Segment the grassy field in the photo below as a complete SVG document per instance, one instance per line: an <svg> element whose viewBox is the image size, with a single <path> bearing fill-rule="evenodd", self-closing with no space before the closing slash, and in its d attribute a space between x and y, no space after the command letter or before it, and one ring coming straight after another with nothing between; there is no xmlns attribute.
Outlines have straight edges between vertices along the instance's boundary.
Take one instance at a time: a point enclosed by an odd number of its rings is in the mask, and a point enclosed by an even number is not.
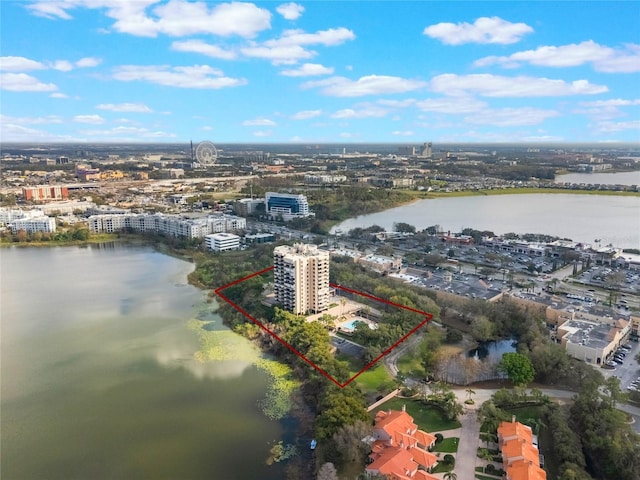
<svg viewBox="0 0 640 480"><path fill-rule="evenodd" d="M381 405L374 413L381 410L401 410L405 404L407 413L413 417L415 423L423 430L431 433L460 428L461 424L456 420L447 420L438 408L425 405L420 401L409 399L394 398Z"/></svg>

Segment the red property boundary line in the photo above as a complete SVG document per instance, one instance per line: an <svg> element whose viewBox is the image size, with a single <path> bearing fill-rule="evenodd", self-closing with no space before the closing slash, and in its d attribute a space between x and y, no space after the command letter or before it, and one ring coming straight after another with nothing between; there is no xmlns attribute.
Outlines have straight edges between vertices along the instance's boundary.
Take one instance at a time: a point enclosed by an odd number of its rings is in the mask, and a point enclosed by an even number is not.
<svg viewBox="0 0 640 480"><path fill-rule="evenodd" d="M234 281L228 284L215 289L216 294L235 309L276 339L296 355L328 379L341 388L344 388L356 379L360 375L369 369L382 358L389 353L432 319L433 315L426 312L402 305L359 291L335 284L330 284L331 287L335 288L405 310L417 313L425 316L425 319L383 352L344 383L341 383L323 369L308 359L288 343L281 338L275 333L240 306L224 295L222 291L232 286L236 285L254 277L259 276L274 269L274 265Z"/></svg>

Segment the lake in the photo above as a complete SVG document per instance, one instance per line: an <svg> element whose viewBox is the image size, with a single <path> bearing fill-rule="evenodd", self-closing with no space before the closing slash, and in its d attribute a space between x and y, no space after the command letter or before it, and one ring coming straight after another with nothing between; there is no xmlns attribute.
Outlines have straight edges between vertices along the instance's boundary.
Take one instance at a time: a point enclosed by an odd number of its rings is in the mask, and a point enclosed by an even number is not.
<svg viewBox="0 0 640 480"><path fill-rule="evenodd" d="M413 225L419 230L438 224L443 231L459 232L466 227L491 231L496 234L515 233L539 233L557 236L588 243L600 238L602 245L612 244L621 248L640 248L640 197L626 196L572 194L514 194L439 198L419 200L415 202L381 212L360 216L344 221L333 228L332 233L339 229L345 232L356 227L366 228L374 224L391 231L395 222L403 222Z"/></svg>
<svg viewBox="0 0 640 480"><path fill-rule="evenodd" d="M265 465L272 445L292 432L282 421L268 419L260 407L269 386L269 377L253 365L260 355L249 342L221 325L220 318L210 313L213 305L206 304L203 292L187 284L186 277L194 265L143 247L117 245L38 248L10 248L0 249L2 342L1 408L2 412L2 477L8 479L238 479L280 479L284 477L282 464ZM233 350L245 352L222 361L199 362L193 357L201 345L193 326L195 317L209 321L210 328L233 341Z"/></svg>
<svg viewBox="0 0 640 480"><path fill-rule="evenodd" d="M632 172L598 173L572 173L556 176L555 183L569 183L615 185L640 185L640 171L634 171Z"/></svg>
<svg viewBox="0 0 640 480"><path fill-rule="evenodd" d="M475 348L466 352L466 356L469 358L475 358L482 361L487 361L498 362L502 359L502 355L505 353L516 352L517 341L513 339L509 339L507 340L500 340L496 341L482 342Z"/></svg>

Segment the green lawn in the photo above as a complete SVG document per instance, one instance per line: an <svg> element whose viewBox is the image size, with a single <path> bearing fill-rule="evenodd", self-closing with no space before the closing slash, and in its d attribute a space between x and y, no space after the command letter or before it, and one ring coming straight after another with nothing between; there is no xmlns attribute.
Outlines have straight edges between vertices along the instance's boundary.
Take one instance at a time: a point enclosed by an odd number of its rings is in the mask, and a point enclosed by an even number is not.
<svg viewBox="0 0 640 480"><path fill-rule="evenodd" d="M526 407L510 408L505 408L504 410L509 413L516 416L516 419L518 422L526 424L527 420L531 419L540 418L540 414L543 407L541 406L524 406Z"/></svg>
<svg viewBox="0 0 640 480"><path fill-rule="evenodd" d="M406 410L408 414L412 416L416 424L423 430L430 433L453 429L460 428L461 424L456 420L452 421L445 418L439 409L435 407L425 405L420 401L408 399L393 398L382 405L374 411L385 410L402 410L403 405L406 405Z"/></svg>
<svg viewBox="0 0 640 480"><path fill-rule="evenodd" d="M360 375L354 381L366 391L378 391L379 387L384 384L387 384L393 380L382 363L381 363L369 369ZM351 372L354 374L357 372Z"/></svg>
<svg viewBox="0 0 640 480"><path fill-rule="evenodd" d="M442 442L436 443L435 447L434 447L433 451L437 452L450 453L456 453L458 449L459 439L458 437L450 437L448 438L444 438Z"/></svg>
<svg viewBox="0 0 640 480"><path fill-rule="evenodd" d="M424 377L425 373L424 369L421 365L419 354L411 351L399 358L397 364L399 372L400 372L407 376Z"/></svg>
<svg viewBox="0 0 640 480"><path fill-rule="evenodd" d="M446 464L442 461L439 461L436 465L432 470L431 473L435 474L436 473L443 473L448 472L453 470L453 467ZM496 479L492 479L490 480L494 480Z"/></svg>

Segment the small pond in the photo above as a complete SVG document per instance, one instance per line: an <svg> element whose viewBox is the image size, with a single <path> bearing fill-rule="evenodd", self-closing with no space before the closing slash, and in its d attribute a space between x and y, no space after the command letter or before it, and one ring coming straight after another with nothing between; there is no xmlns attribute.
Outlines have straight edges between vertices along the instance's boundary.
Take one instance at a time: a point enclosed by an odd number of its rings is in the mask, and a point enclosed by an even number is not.
<svg viewBox="0 0 640 480"><path fill-rule="evenodd" d="M498 362L501 360L503 353L516 352L517 340L513 339L507 339L505 340L483 342L478 345L478 347L466 352L466 356L469 358L476 358L482 361L491 361Z"/></svg>

